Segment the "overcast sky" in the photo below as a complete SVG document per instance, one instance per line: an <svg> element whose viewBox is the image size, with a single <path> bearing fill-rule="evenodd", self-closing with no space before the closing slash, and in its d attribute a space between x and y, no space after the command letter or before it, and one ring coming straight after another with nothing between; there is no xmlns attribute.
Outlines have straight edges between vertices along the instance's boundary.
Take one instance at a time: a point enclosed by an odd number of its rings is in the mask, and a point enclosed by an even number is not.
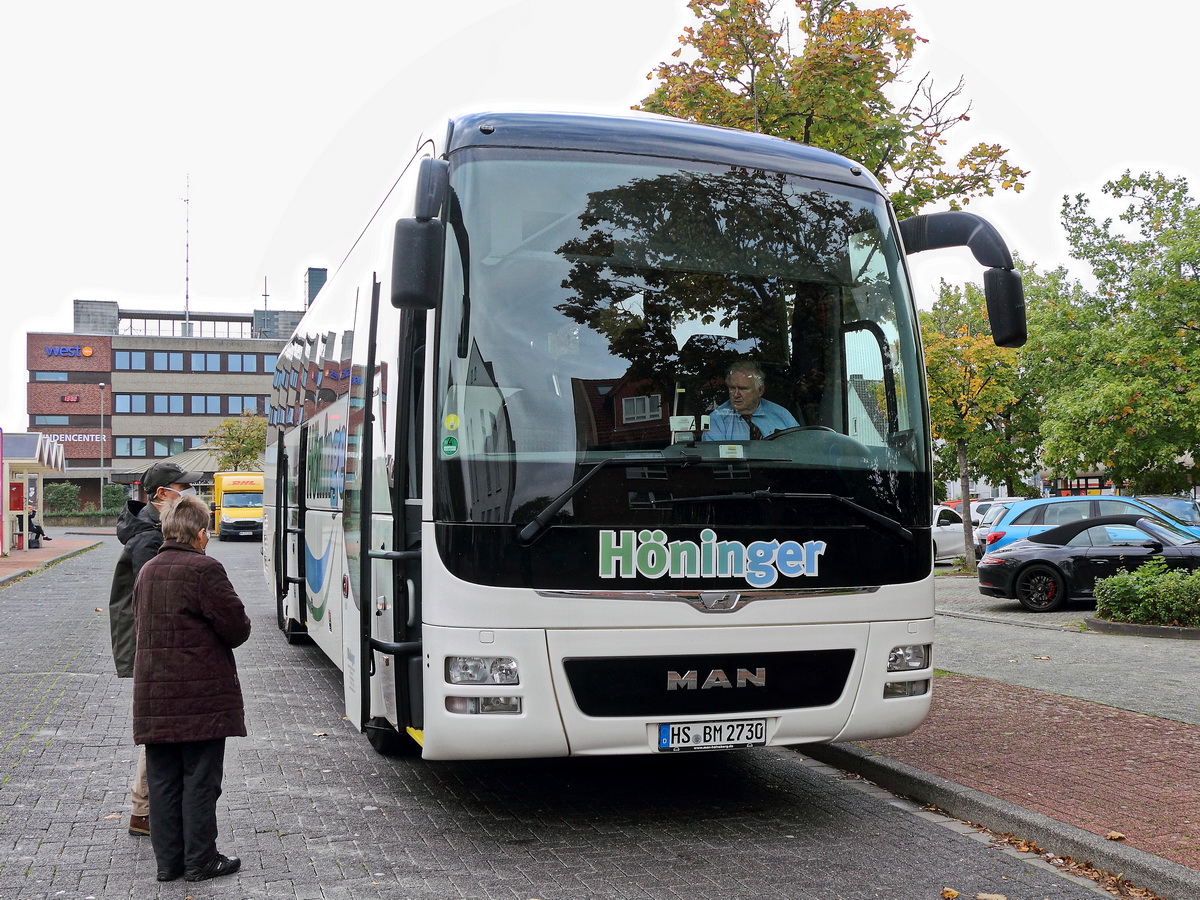
<svg viewBox="0 0 1200 900"><path fill-rule="evenodd" d="M492 105L530 104L624 111L651 89L645 75L671 52L689 16L685 0L439 0L352 0L334 5L303 0L217 0L203 4L75 0L3 4L0 17L0 123L0 295L6 325L0 360L0 428L25 431L25 332L71 331L73 298L115 300L126 308L183 308L186 220L191 308L247 311L262 306L265 277L270 308L298 308L307 265L336 267L423 128L446 111ZM1084 4L1021 0L975 5L956 0L910 0L914 28L928 40L911 72L930 71L945 89L964 76L973 120L958 129L962 146L983 140L1009 146L1013 161L1032 171L1024 193L979 201L970 208L994 221L1015 251L1044 268L1069 262L1058 216L1062 195L1083 192L1099 200L1101 184L1129 168L1187 176L1197 192L1196 125L1187 105L1200 5L1180 2L1149 4L1140 14L1109 0ZM980 277L966 254L930 254L914 258L916 289L927 303L941 275L956 282Z"/></svg>

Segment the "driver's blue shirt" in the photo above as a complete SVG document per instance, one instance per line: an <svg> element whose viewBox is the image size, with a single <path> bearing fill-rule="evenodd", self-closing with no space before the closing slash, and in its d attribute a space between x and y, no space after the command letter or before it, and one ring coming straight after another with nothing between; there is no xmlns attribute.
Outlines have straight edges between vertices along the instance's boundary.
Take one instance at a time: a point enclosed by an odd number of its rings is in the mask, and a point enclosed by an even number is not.
<svg viewBox="0 0 1200 900"><path fill-rule="evenodd" d="M703 435L703 441L742 441L750 439L750 431L748 423L726 401L710 413L710 427ZM765 399L760 399L757 407L751 415L751 419L765 438L778 430L799 426L797 420L786 408Z"/></svg>

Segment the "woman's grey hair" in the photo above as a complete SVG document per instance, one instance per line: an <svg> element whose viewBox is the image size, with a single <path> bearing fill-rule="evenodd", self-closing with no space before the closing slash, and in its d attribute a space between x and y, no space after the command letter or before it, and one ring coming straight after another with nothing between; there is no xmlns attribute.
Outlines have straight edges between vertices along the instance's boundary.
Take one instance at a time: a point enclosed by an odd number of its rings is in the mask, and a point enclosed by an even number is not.
<svg viewBox="0 0 1200 900"><path fill-rule="evenodd" d="M190 544L199 531L208 527L210 519L210 512L203 500L193 495L186 495L181 497L164 512L161 522L164 538Z"/></svg>

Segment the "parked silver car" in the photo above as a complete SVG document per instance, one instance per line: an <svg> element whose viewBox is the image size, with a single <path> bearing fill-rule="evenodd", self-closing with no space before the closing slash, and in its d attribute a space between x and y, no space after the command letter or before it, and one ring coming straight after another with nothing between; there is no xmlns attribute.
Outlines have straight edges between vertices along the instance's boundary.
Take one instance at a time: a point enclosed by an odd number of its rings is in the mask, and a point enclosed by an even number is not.
<svg viewBox="0 0 1200 900"><path fill-rule="evenodd" d="M994 525L1008 508L1020 498L1011 498L992 501L983 515L979 523L975 525L973 533L976 560L982 558L986 545L986 537Z"/></svg>
<svg viewBox="0 0 1200 900"><path fill-rule="evenodd" d="M935 562L951 562L957 557L965 555L965 547L962 517L957 511L949 507L940 505L933 508L932 529L933 553Z"/></svg>

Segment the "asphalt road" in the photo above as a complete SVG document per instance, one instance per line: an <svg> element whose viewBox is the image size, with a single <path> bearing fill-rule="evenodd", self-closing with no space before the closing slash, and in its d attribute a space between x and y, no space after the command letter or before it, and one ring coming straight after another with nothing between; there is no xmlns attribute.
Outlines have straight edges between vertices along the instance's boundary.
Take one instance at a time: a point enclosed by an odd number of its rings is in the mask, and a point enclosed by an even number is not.
<svg viewBox="0 0 1200 900"><path fill-rule="evenodd" d="M0 632L0 896L7 898L301 898L309 900L364 898L583 898L868 900L935 900L948 887L964 898L995 894L1011 900L1080 900L1108 894L1024 855L995 846L987 836L786 749L653 757L446 763L380 757L343 719L340 675L311 647L287 645L275 628L273 608L261 579L258 545L212 543L211 554L225 562L254 622L254 633L237 656L247 702L249 737L230 741L219 818L221 851L243 857L239 874L199 885L156 884L150 843L126 834L127 787L136 751L129 739L130 683L112 676L105 608L117 542L108 538L103 546L0 589L6 627Z"/></svg>
<svg viewBox="0 0 1200 900"><path fill-rule="evenodd" d="M1114 635L1085 630L1084 620L1095 612L1092 604L1074 602L1060 612L1032 613L1015 601L980 596L974 577L938 577L935 664L937 668L1062 694L1200 726L1200 641Z"/></svg>

